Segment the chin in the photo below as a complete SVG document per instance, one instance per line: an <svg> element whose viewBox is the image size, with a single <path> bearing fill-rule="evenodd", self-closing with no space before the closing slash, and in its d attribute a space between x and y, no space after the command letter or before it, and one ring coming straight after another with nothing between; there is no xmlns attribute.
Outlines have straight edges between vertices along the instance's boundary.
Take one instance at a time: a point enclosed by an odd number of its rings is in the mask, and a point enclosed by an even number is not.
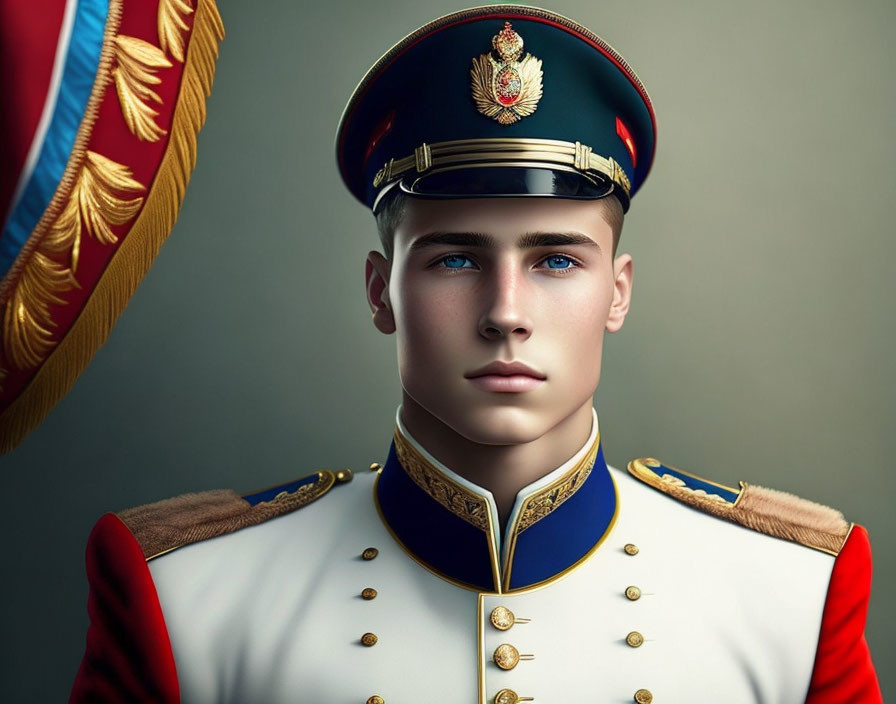
<svg viewBox="0 0 896 704"><path fill-rule="evenodd" d="M483 407L467 406L462 414L449 413L442 415L441 420L459 434L472 442L485 445L513 445L524 444L537 440L557 424L560 420L538 410L513 406L495 406Z"/></svg>

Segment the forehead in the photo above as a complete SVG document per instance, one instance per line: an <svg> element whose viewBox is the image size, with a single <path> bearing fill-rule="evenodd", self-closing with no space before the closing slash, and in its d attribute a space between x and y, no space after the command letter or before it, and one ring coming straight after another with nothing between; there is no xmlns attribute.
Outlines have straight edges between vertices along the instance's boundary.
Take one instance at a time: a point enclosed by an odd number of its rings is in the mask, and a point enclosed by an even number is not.
<svg viewBox="0 0 896 704"><path fill-rule="evenodd" d="M578 200L562 198L527 197L474 198L468 199L431 199L408 197L401 218L395 229L395 241L397 248L410 246L418 238L437 232L476 233L487 234L500 243L517 241L520 236L529 233L559 233L576 232L586 235L602 247L610 247L612 243L612 229L605 216L605 205L597 200Z"/></svg>

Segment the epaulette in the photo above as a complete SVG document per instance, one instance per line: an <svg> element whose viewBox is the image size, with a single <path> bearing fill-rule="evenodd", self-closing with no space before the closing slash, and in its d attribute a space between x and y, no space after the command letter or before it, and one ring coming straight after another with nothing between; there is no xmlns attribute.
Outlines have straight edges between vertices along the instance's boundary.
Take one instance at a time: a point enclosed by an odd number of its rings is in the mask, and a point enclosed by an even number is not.
<svg viewBox="0 0 896 704"><path fill-rule="evenodd" d="M256 525L306 506L324 495L336 484L346 483L352 480L351 469L337 470L322 470L297 480L242 496L228 489L191 493L125 510L117 514L135 537L147 561L180 547L230 533L251 526Z"/></svg>
<svg viewBox="0 0 896 704"><path fill-rule="evenodd" d="M702 511L762 533L801 544L835 556L840 552L852 527L839 511L788 493L740 482L739 489L718 484L664 464L654 458L639 458L628 463L628 472L650 486L682 502Z"/></svg>

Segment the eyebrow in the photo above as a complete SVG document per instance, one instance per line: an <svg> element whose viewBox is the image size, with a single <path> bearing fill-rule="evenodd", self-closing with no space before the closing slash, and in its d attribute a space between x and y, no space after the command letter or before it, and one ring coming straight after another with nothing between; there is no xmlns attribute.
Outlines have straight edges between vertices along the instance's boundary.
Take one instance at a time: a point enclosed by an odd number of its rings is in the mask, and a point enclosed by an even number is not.
<svg viewBox="0 0 896 704"><path fill-rule="evenodd" d="M418 251L434 246L443 245L486 248L493 247L497 244L495 238L487 234L475 232L433 232L421 236L413 241L410 247L410 251ZM583 245L601 248L594 240L579 232L542 232L538 231L526 233L519 238L517 246L521 249L529 249L548 246L560 246Z"/></svg>

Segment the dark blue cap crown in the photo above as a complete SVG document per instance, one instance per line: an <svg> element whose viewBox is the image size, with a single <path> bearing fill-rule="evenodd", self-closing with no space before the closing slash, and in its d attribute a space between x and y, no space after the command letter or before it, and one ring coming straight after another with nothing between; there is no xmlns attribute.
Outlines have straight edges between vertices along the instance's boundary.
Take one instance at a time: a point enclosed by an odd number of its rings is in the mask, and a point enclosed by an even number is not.
<svg viewBox="0 0 896 704"><path fill-rule="evenodd" d="M651 102L641 82L626 61L604 41L579 24L547 10L516 5L492 5L446 15L409 34L373 65L355 90L346 107L337 134L337 160L344 183L359 200L375 210L382 196L394 186L425 197L521 196L525 195L594 198L615 194L626 209L650 170L655 148L655 119Z"/></svg>

